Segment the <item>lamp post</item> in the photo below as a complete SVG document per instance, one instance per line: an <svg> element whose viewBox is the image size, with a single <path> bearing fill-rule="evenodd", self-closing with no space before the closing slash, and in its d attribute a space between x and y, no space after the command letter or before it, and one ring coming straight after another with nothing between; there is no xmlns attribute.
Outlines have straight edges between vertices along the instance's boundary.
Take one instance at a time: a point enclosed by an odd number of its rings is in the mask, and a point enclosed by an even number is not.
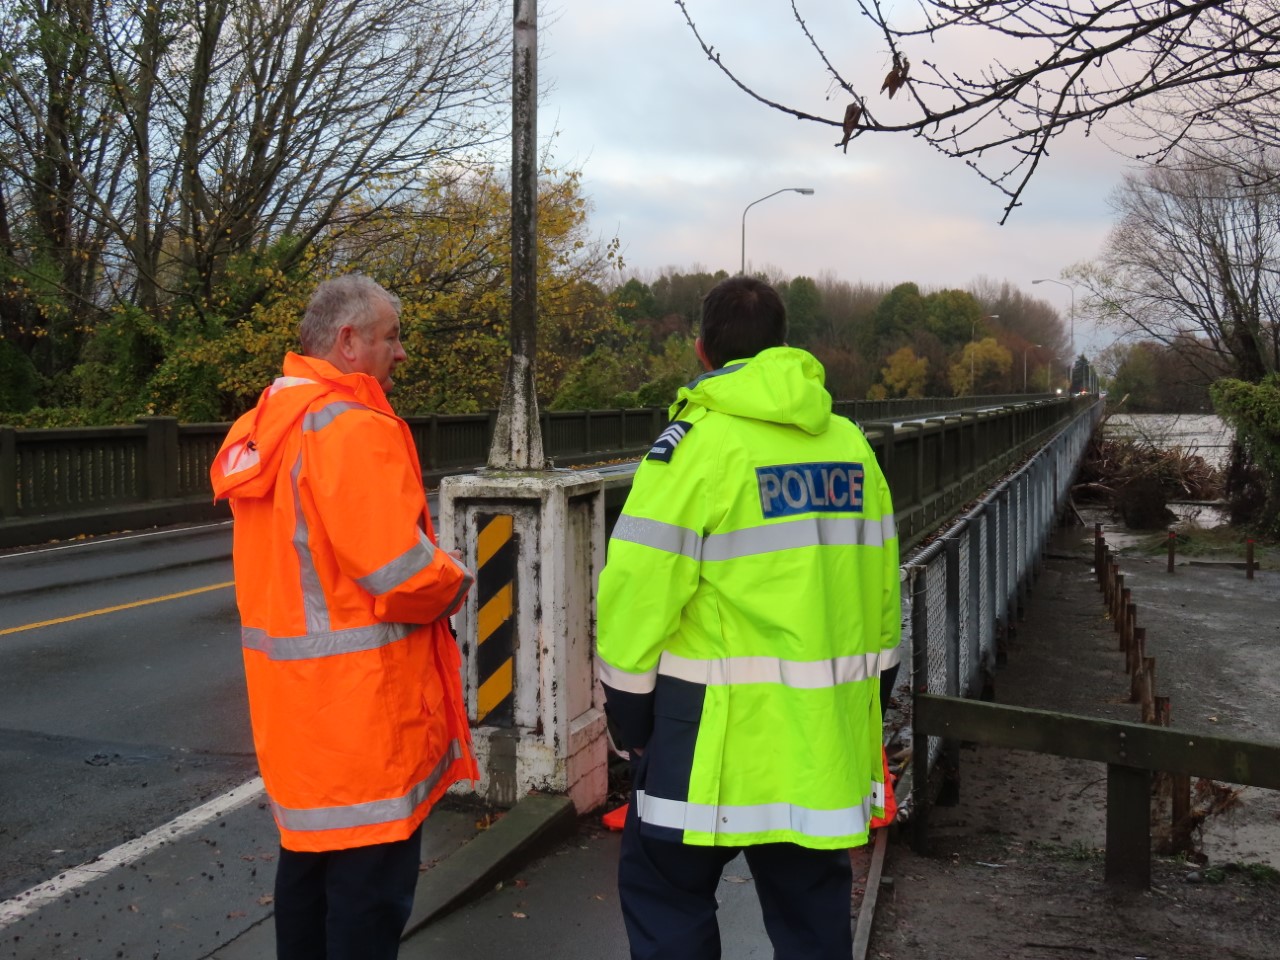
<svg viewBox="0 0 1280 960"><path fill-rule="evenodd" d="M750 203L744 208L742 216L741 247L741 259L740 274L745 274L745 224L747 211L756 204L784 192L796 192L803 195L813 195L815 191L809 187L793 187L779 189Z"/></svg>
<svg viewBox="0 0 1280 960"><path fill-rule="evenodd" d="M1028 384L1027 371L1027 355L1030 348L1040 348L1042 344L1033 344L1023 350L1024 358L1024 394L1028 392L1027 388Z"/></svg>
<svg viewBox="0 0 1280 960"><path fill-rule="evenodd" d="M1072 361L1074 363L1075 353L1074 326L1075 317L1074 294L1074 286L1065 282L1050 278L1033 279L1032 284L1039 284L1045 282L1051 282L1068 289L1071 297L1070 304L1070 350Z"/></svg>
<svg viewBox="0 0 1280 960"><path fill-rule="evenodd" d="M971 322L970 356L971 376L971 395L976 396L975 358L976 350L975 338L976 320ZM986 315L982 318L991 320L999 319L999 315Z"/></svg>

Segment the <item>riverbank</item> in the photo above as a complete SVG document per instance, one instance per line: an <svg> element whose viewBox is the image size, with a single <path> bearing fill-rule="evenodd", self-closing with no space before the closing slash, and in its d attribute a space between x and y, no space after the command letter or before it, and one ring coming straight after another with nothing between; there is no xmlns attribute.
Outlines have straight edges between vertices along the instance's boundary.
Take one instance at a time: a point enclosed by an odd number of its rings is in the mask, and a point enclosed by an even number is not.
<svg viewBox="0 0 1280 960"><path fill-rule="evenodd" d="M1207 820L1199 847L1208 860L1157 859L1150 892L1118 893L1103 882L1106 771L1102 765L996 748L963 748L959 804L932 811L929 854L914 853L901 838L891 846L870 955L885 960L1024 958L1028 960L1076 955L1181 960L1273 958L1280 935L1280 916L1273 906L1280 889L1280 798L1271 791L1244 791L1235 809ZM1241 568L1182 565L1168 575L1164 559L1125 549L1120 560L1157 666L1157 693L1171 697L1174 727L1276 742L1280 737L1280 572L1261 570L1249 581ZM1059 532L994 682L997 702L1136 722L1138 707L1128 702L1128 677L1092 571L1093 522L1111 523L1103 513L1085 511L1086 525Z"/></svg>

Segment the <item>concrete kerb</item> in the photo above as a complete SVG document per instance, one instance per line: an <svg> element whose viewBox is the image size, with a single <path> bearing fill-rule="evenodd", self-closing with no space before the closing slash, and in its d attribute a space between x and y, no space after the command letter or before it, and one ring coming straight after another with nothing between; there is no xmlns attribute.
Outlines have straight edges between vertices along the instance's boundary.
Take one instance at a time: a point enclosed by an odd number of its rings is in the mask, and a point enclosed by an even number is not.
<svg viewBox="0 0 1280 960"><path fill-rule="evenodd" d="M423 875L417 889L414 906L404 936L405 941L438 918L488 892L499 881L511 875L573 833L577 826L577 816L573 803L566 795L528 794L495 822ZM405 946L401 956L413 956Z"/></svg>
<svg viewBox="0 0 1280 960"><path fill-rule="evenodd" d="M0 519L0 549L35 546L56 540L71 540L84 535L99 536L127 530L136 531L174 524L192 524L230 519L230 511L225 502L214 504L210 493L194 497L135 504L114 504L81 511L30 517Z"/></svg>
<svg viewBox="0 0 1280 960"><path fill-rule="evenodd" d="M401 958L417 957L412 941L413 936L440 918L489 892L500 881L511 876L574 832L577 827L577 815L572 802L566 796L530 793L502 816L422 874L416 890L413 908L402 939ZM207 960L260 960L275 954L274 921L270 917L254 926L209 956ZM467 810L458 815L474 816L474 811Z"/></svg>

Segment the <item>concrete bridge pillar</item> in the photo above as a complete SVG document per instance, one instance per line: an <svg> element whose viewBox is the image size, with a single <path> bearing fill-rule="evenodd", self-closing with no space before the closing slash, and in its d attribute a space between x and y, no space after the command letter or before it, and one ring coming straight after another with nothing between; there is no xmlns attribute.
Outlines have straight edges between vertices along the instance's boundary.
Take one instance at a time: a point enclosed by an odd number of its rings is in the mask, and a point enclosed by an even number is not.
<svg viewBox="0 0 1280 960"><path fill-rule="evenodd" d="M504 474L495 471L443 479L439 493L441 546L462 550L465 564L476 573L476 584L455 620L463 653L464 690L482 777L477 792L495 805L510 806L531 790L567 794L581 813L603 804L607 790L607 742L602 698L594 677L595 587L605 556L604 481L593 472L538 471Z"/></svg>

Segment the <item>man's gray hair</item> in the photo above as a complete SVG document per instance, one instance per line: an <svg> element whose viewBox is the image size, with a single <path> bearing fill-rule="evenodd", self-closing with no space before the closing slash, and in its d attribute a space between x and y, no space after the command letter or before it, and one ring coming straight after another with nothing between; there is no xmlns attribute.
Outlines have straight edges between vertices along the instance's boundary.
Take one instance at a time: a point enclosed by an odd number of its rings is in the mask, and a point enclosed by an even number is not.
<svg viewBox="0 0 1280 960"><path fill-rule="evenodd" d="M342 326L350 325L362 331L373 319L377 302L388 302L398 315L400 311L400 299L363 274L349 274L321 282L311 297L299 328L299 336L302 354L313 357L323 357L330 351Z"/></svg>

